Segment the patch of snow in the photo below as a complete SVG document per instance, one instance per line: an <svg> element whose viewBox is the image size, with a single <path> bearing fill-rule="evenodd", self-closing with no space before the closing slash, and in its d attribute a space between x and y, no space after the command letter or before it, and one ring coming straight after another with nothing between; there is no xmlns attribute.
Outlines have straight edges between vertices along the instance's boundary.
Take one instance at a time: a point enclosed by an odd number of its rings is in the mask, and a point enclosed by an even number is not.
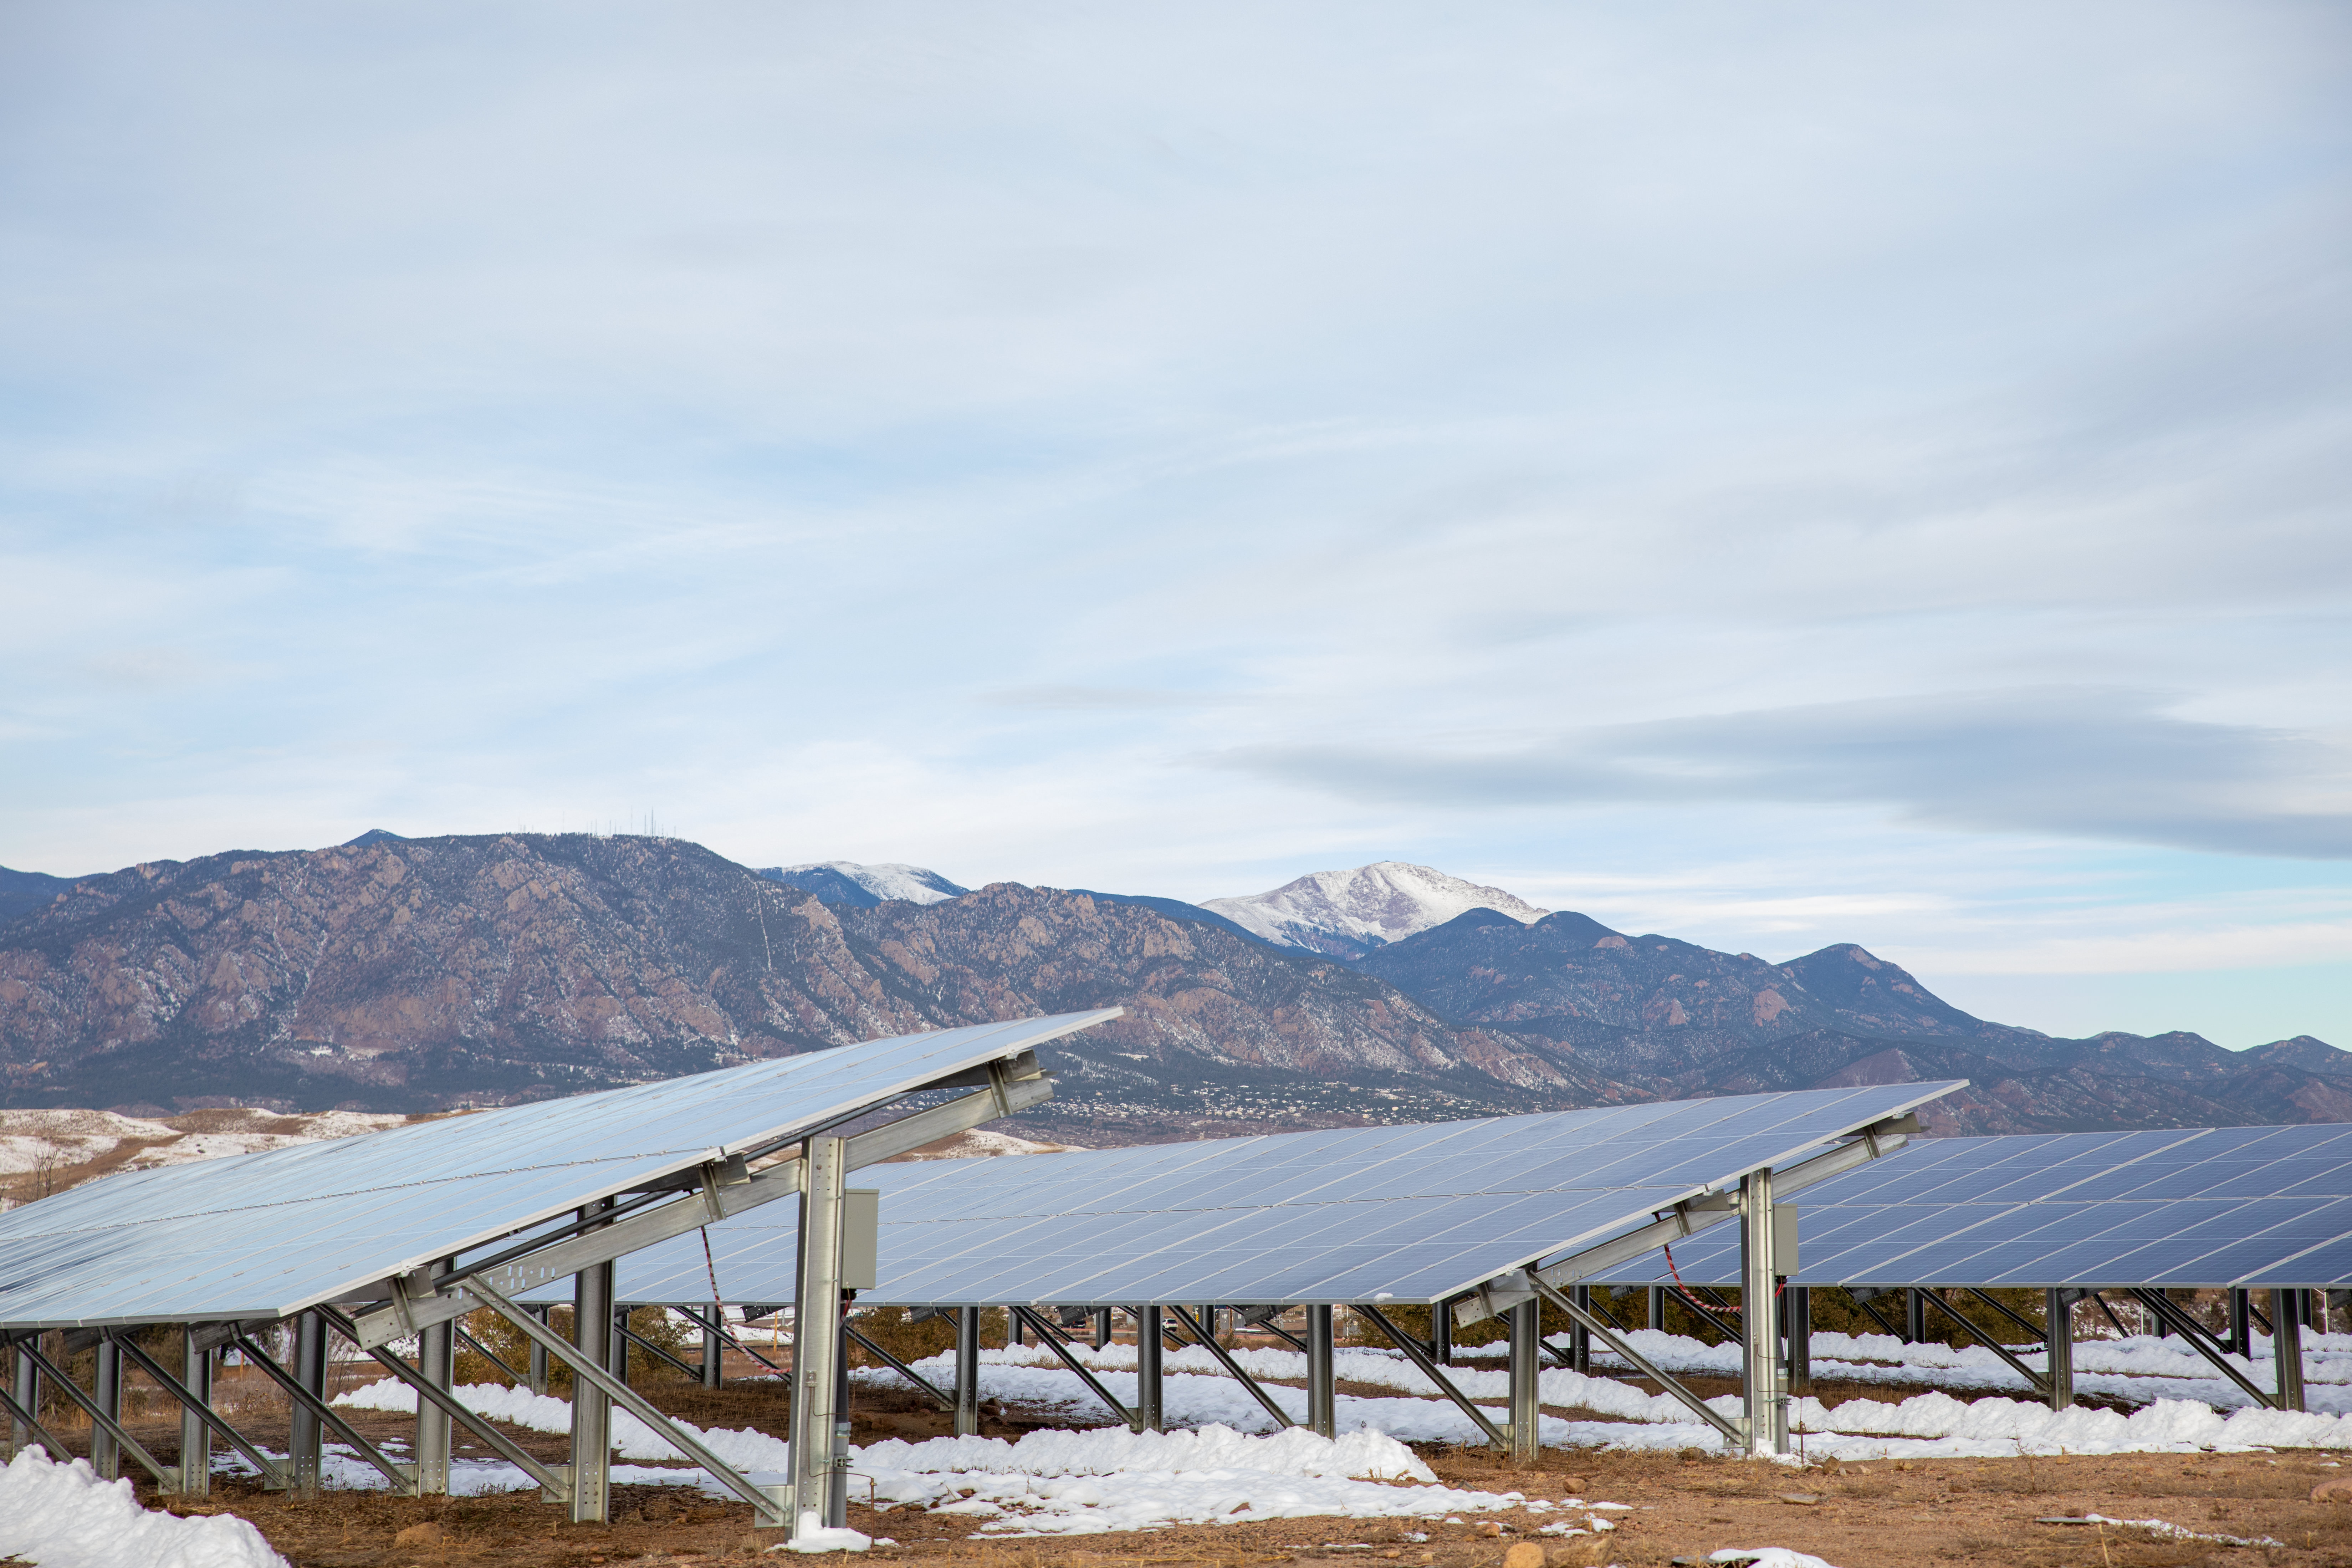
<svg viewBox="0 0 2352 1568"><path fill-rule="evenodd" d="M1726 1563L1747 1564L1750 1568L1834 1568L1823 1559L1787 1548L1766 1547L1747 1549L1736 1548L1720 1550L1711 1554L1707 1561Z"/></svg>
<svg viewBox="0 0 2352 1568"><path fill-rule="evenodd" d="M767 868L759 874L771 879L794 884L799 873L830 873L859 888L881 901L905 901L923 906L950 900L970 891L931 869L902 863L866 864L838 860Z"/></svg>
<svg viewBox="0 0 2352 1568"><path fill-rule="evenodd" d="M1314 873L1262 894L1213 900L1201 906L1276 944L1352 957L1442 924L1473 909L1492 909L1527 924L1549 912L1499 889L1475 884L1428 867L1387 860L1352 869Z"/></svg>
<svg viewBox="0 0 2352 1568"><path fill-rule="evenodd" d="M567 1400L499 1384L466 1384L451 1390L461 1405L492 1419L541 1433L562 1434L571 1430L571 1404ZM703 1429L680 1420L676 1424L699 1440L722 1462L740 1471L788 1471L789 1446L784 1440L753 1429ZM631 1414L616 1408L611 1414L613 1447L625 1459L660 1461L684 1458L673 1445ZM413 1414L416 1407L415 1389L396 1379L387 1378L335 1397L333 1405L356 1409Z"/></svg>
<svg viewBox="0 0 2352 1568"><path fill-rule="evenodd" d="M101 1480L84 1459L57 1464L38 1446L23 1448L0 1473L0 1558L17 1559L47 1568L288 1568L285 1561L249 1521L231 1515L184 1518L139 1507L129 1479Z"/></svg>
<svg viewBox="0 0 2352 1568"><path fill-rule="evenodd" d="M803 1512L790 1541L772 1550L788 1550L794 1552L810 1553L837 1551L866 1552L873 1543L872 1539L858 1531L846 1528L824 1527L817 1524L814 1512Z"/></svg>
<svg viewBox="0 0 2352 1568"><path fill-rule="evenodd" d="M1083 1431L1037 1431L1015 1442L979 1437L938 1438L919 1443L888 1440L855 1452L854 1468L874 1479L877 1497L889 1506L919 1505L936 1512L984 1518L980 1532L992 1536L1077 1535L1191 1523L1228 1523L1298 1517L1423 1518L1515 1509L1527 1500L1521 1493L1490 1493L1440 1486L1422 1461L1395 1440L1364 1430L1329 1440L1298 1427L1257 1436L1214 1424L1193 1431L1137 1434L1121 1426Z"/></svg>

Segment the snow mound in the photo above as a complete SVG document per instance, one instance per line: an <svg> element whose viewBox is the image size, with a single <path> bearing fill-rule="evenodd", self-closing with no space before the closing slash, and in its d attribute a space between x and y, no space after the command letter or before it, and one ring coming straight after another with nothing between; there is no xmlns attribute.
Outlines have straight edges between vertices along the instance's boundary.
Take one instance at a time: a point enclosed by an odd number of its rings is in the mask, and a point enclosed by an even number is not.
<svg viewBox="0 0 2352 1568"><path fill-rule="evenodd" d="M288 1568L250 1521L227 1515L184 1519L139 1507L129 1480L101 1481L85 1460L57 1464L39 1447L28 1447L0 1471L0 1558L20 1559L48 1568Z"/></svg>
<svg viewBox="0 0 2352 1568"><path fill-rule="evenodd" d="M973 1437L886 1441L855 1452L855 1472L873 1479L875 1497L885 1507L912 1504L941 1513L984 1517L982 1532L994 1536L1078 1535L1195 1523L1226 1523L1312 1516L1428 1518L1518 1508L1528 1501L1520 1493L1497 1494L1445 1488L1407 1448L1381 1434L1362 1430L1331 1440L1297 1428L1258 1437L1216 1424L1193 1431L1137 1434L1122 1427L1029 1433L1017 1442Z"/></svg>
<svg viewBox="0 0 2352 1568"><path fill-rule="evenodd" d="M559 1434L570 1432L572 1405L567 1400L499 1384L469 1384L454 1387L451 1393L467 1408L491 1419L533 1431ZM789 1443L755 1429L701 1429L681 1420L674 1424L698 1438L720 1461L740 1471L788 1471ZM614 1447L625 1460L657 1461L684 1459L676 1447L630 1413L615 1408L610 1415ZM415 1389L396 1379L387 1378L336 1397L331 1403L348 1408L413 1414L418 1402Z"/></svg>

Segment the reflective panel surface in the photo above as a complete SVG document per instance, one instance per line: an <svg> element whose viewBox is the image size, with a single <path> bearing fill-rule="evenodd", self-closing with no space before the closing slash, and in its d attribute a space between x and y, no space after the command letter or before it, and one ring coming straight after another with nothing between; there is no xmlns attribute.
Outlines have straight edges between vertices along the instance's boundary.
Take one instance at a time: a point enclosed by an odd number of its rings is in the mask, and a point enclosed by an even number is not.
<svg viewBox="0 0 2352 1568"><path fill-rule="evenodd" d="M702 1163L822 1129L953 1072L1010 1056L1118 1015L1111 1009L881 1039L655 1083L448 1118L358 1136L103 1178L0 1215L0 1326L279 1317L551 1219L594 1201L653 1185Z"/></svg>
<svg viewBox="0 0 2352 1568"><path fill-rule="evenodd" d="M1402 1127L1347 1129L1063 1153L887 1164L856 1172L852 1184L882 1191L879 1288L860 1299L877 1304L1429 1301L1646 1222L1654 1210L1737 1181L1756 1167L1787 1165L1840 1136L1932 1100L1959 1085L1917 1083L1639 1105ZM709 1228L710 1265L697 1234L622 1259L618 1293L630 1301L707 1302L713 1264L728 1302L789 1300L795 1244L792 1205L781 1203Z"/></svg>
<svg viewBox="0 0 2352 1568"><path fill-rule="evenodd" d="M2317 1288L2352 1285L2352 1124L2329 1124L1924 1140L1901 1155L1819 1184L1800 1194L1800 1284L2011 1287ZM1728 1285L1738 1280L1738 1235L1727 1227L1697 1236L1674 1248L1675 1269L1690 1284ZM1664 1258L1644 1258L1597 1284L1669 1284Z"/></svg>

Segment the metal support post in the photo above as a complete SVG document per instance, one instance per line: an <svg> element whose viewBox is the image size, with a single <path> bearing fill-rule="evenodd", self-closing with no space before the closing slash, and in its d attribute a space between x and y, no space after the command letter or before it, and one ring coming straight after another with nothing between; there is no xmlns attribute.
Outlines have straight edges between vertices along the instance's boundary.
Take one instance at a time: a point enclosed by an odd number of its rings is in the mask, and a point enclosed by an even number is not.
<svg viewBox="0 0 2352 1568"><path fill-rule="evenodd" d="M1432 1308L1432 1326L1430 1350L1432 1359L1441 1365L1449 1364L1454 1352L1452 1334L1452 1312L1444 1303Z"/></svg>
<svg viewBox="0 0 2352 1568"><path fill-rule="evenodd" d="M616 1379L625 1384L630 1378L631 1344L625 1327L628 1314L627 1308L616 1307L611 1315L612 1330L609 1352L605 1363Z"/></svg>
<svg viewBox="0 0 2352 1568"><path fill-rule="evenodd" d="M1159 1431L1163 1429L1163 1313L1159 1306L1148 1306L1135 1310L1138 1325L1138 1394L1135 1413L1136 1424L1139 1430Z"/></svg>
<svg viewBox="0 0 2352 1568"><path fill-rule="evenodd" d="M1024 1326L1018 1315L1008 1312L1007 1341L1007 1348L1024 1344Z"/></svg>
<svg viewBox="0 0 2352 1568"><path fill-rule="evenodd" d="M801 1215L790 1430L792 1472L791 1530L795 1537L824 1527L839 1458L835 1452L841 1307L840 1277L847 1154L845 1138L823 1134L805 1140Z"/></svg>
<svg viewBox="0 0 2352 1568"><path fill-rule="evenodd" d="M1788 1446L1788 1406L1774 1304L1779 1284L1774 1248L1772 1180L1769 1169L1759 1169L1742 1179L1740 1205L1743 1398L1750 1458L1771 1458L1786 1452Z"/></svg>
<svg viewBox="0 0 2352 1568"><path fill-rule="evenodd" d="M2052 1288L2045 1289L2045 1375L2049 1403L2053 1412L2062 1412L2074 1404L2072 1311L2077 1293L2064 1289Z"/></svg>
<svg viewBox="0 0 2352 1568"><path fill-rule="evenodd" d="M447 1414L433 1402L419 1398L415 1418L413 1453L417 1473L417 1494L436 1496L447 1494L452 1448L452 1423ZM455 1342L457 1320L422 1328L419 1336L418 1370L435 1387L446 1391L455 1387ZM446 1271L453 1260L444 1259L436 1267L438 1271Z"/></svg>
<svg viewBox="0 0 2352 1568"><path fill-rule="evenodd" d="M1913 1287L1905 1289L1904 1342L1913 1344L1921 1343L1926 1338L1926 1304L1921 1288Z"/></svg>
<svg viewBox="0 0 2352 1568"><path fill-rule="evenodd" d="M121 1352L110 1341L102 1341L94 1348L97 1359L92 1397L110 1420L119 1425L121 1406ZM112 1479L120 1475L121 1449L114 1436L100 1423L94 1422L90 1440L90 1463L94 1471L102 1479Z"/></svg>
<svg viewBox="0 0 2352 1568"><path fill-rule="evenodd" d="M1508 1308L1508 1370L1510 1454L1514 1461L1533 1461L1539 1454L1540 1297L1533 1297Z"/></svg>
<svg viewBox="0 0 2352 1568"><path fill-rule="evenodd" d="M572 1376L569 1519L575 1523L608 1523L611 1442L610 1398L608 1393L581 1374L583 1363L603 1372L607 1368L612 1342L611 1321L616 1270L614 1263L604 1261L574 1275L573 1349L577 1352ZM609 1198L596 1207L612 1206Z"/></svg>
<svg viewBox="0 0 2352 1568"><path fill-rule="evenodd" d="M974 1436L980 1433L979 1390L981 1362L981 1309L976 1305L955 1308L956 1332L954 1389L955 1399L953 1432L958 1436Z"/></svg>
<svg viewBox="0 0 2352 1568"><path fill-rule="evenodd" d="M1646 1289L1646 1327L1653 1331L1663 1331L1665 1291L1663 1286L1653 1285Z"/></svg>
<svg viewBox="0 0 2352 1568"><path fill-rule="evenodd" d="M213 1429L195 1410L183 1406L179 1458L180 1495L196 1497L209 1494ZM183 1383L192 1399L209 1408L214 1397L215 1354L210 1347L199 1343L196 1332L193 1327L183 1329Z"/></svg>
<svg viewBox="0 0 2352 1568"><path fill-rule="evenodd" d="M848 1309L856 1295L855 1290L844 1289L836 1317L835 1378L834 1468L829 1487L825 1524L833 1529L846 1527L852 1426L848 1349Z"/></svg>
<svg viewBox="0 0 2352 1568"><path fill-rule="evenodd" d="M1306 1352L1308 1403L1307 1426L1323 1437L1336 1437L1336 1409L1333 1308L1328 1305L1308 1305L1307 1311Z"/></svg>
<svg viewBox="0 0 2352 1568"><path fill-rule="evenodd" d="M1099 1352L1108 1347L1113 1339L1112 1309L1108 1307L1098 1307L1093 1314L1093 1348Z"/></svg>
<svg viewBox="0 0 2352 1568"><path fill-rule="evenodd" d="M1581 1322L1571 1320L1568 1368L1583 1375L1591 1373L1590 1332ZM1590 1312L1591 1308L1591 1286L1580 1283L1570 1287L1570 1299L1580 1307Z"/></svg>
<svg viewBox="0 0 2352 1568"><path fill-rule="evenodd" d="M528 1368L529 1391L537 1395L547 1395L550 1385L550 1357L544 1346L534 1341L530 1346ZM541 1305L533 1309L534 1314L543 1325L551 1321L552 1308L549 1305Z"/></svg>
<svg viewBox="0 0 2352 1568"><path fill-rule="evenodd" d="M294 1405L289 1450L295 1491L306 1495L316 1495L322 1481L324 1426L315 1412L299 1400ZM327 1352L326 1325L315 1310L299 1314L294 1321L294 1346L289 1372L302 1388L322 1403L327 1395Z"/></svg>
<svg viewBox="0 0 2352 1568"><path fill-rule="evenodd" d="M33 1358L20 1348L14 1352L13 1390L17 1405L29 1415L37 1414L40 1398L40 1372ZM12 1440L11 1456L37 1440L31 1426L24 1420L16 1417L12 1411L11 1430Z"/></svg>
<svg viewBox="0 0 2352 1568"><path fill-rule="evenodd" d="M1811 1288L1794 1285L1784 1286L1782 1298L1788 1363L1787 1384L1792 1394L1802 1394L1811 1393Z"/></svg>
<svg viewBox="0 0 2352 1568"><path fill-rule="evenodd" d="M2243 1289L2231 1289L2227 1292L2229 1314L2229 1338L2231 1350L2240 1356L2251 1359L2252 1350L2251 1342L2252 1330L2249 1292Z"/></svg>
<svg viewBox="0 0 2352 1568"><path fill-rule="evenodd" d="M704 1387L715 1389L723 1386L723 1341L717 1328L709 1322L702 1324L701 1343L700 1381Z"/></svg>
<svg viewBox="0 0 2352 1568"><path fill-rule="evenodd" d="M2300 1412L2305 1409L2303 1361L2301 1348L2301 1303L2294 1300L2300 1291L2277 1289L2272 1291L2273 1342L2277 1408Z"/></svg>

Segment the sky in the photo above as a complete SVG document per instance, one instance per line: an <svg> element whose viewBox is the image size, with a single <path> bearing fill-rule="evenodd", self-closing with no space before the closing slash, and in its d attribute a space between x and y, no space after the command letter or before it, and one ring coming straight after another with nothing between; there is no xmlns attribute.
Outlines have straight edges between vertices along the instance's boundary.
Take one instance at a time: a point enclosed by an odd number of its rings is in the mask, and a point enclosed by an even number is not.
<svg viewBox="0 0 2352 1568"><path fill-rule="evenodd" d="M61 875L356 835L658 827L754 866L835 858L927 864L951 877L1211 899L1384 858L1426 863L1612 923L1778 959L1857 941L1974 1013L2059 1034L2190 1028L2232 1048L2305 1032L2352 1048L2352 13L2327 4L1526 5L604 4L83 5L0 5L0 865Z"/></svg>

